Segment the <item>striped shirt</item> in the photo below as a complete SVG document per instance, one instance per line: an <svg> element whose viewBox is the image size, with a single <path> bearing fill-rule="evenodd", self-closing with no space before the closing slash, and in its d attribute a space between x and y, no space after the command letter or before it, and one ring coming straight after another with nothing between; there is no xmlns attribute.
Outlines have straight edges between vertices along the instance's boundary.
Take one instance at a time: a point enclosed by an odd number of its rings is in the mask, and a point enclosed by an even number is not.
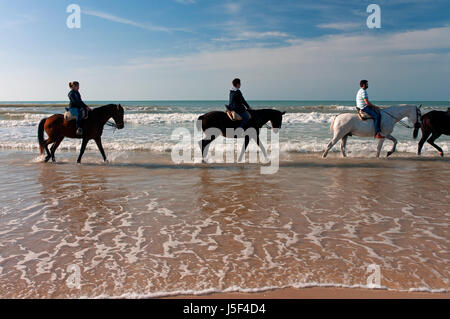
<svg viewBox="0 0 450 319"><path fill-rule="evenodd" d="M356 96L356 107L361 110L367 106L366 101L365 103L364 99L368 99L368 96L367 91L361 88L360 88L357 93Z"/></svg>

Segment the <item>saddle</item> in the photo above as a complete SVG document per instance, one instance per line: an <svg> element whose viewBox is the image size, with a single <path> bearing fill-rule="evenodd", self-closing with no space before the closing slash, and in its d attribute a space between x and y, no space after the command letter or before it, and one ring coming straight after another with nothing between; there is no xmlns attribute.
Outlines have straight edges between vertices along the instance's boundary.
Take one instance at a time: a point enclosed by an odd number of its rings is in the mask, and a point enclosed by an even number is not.
<svg viewBox="0 0 450 319"><path fill-rule="evenodd" d="M363 110L358 110L358 114L357 112L359 118L361 119L359 120L365 121L369 119L373 119L373 117L367 113L362 111Z"/></svg>
<svg viewBox="0 0 450 319"><path fill-rule="evenodd" d="M64 119L65 121L69 121L76 120L76 118L69 110L69 108L65 108L66 110L66 112L64 114ZM82 110L82 116L83 120L87 119L88 117L88 112L86 112L83 108Z"/></svg>
<svg viewBox="0 0 450 319"><path fill-rule="evenodd" d="M231 121L240 121L244 120L242 118L237 112L230 110L228 105L225 105L226 109L226 112ZM251 119L251 114L247 111L245 112L249 115L249 119Z"/></svg>

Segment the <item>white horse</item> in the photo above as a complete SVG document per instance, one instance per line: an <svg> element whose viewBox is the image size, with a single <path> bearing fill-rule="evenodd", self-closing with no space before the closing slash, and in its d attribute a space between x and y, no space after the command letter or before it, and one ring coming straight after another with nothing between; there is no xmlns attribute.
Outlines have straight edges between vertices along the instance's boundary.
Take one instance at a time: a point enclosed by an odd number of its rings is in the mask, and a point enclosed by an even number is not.
<svg viewBox="0 0 450 319"><path fill-rule="evenodd" d="M364 121L360 119L358 115L353 113L347 113L336 116L333 120L330 127L330 131L334 133L333 138L327 146L322 158L325 158L332 147L341 139L341 152L343 157L346 157L346 145L348 136L372 137L373 138L375 134L374 121L370 119ZM381 110L381 132L384 137L394 142L392 150L387 153L387 157L391 155L395 152L398 140L391 135L395 124L406 117L413 123L415 128L420 128L421 115L420 108L415 105L396 105ZM379 156L385 139L379 139L377 150L377 158ZM416 131L415 134L414 138L418 137Z"/></svg>

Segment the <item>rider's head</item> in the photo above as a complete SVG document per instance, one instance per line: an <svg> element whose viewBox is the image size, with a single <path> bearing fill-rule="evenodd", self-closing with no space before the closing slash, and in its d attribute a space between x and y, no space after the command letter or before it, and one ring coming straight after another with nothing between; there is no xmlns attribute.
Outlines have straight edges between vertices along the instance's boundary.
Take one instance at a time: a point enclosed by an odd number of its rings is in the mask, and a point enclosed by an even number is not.
<svg viewBox="0 0 450 319"><path fill-rule="evenodd" d="M79 82L75 81L71 81L73 82L69 82L69 87L73 90L78 90L79 88Z"/></svg>
<svg viewBox="0 0 450 319"><path fill-rule="evenodd" d="M235 78L232 82L232 84L234 87L239 89L241 86L241 80L239 78Z"/></svg>
<svg viewBox="0 0 450 319"><path fill-rule="evenodd" d="M368 87L368 81L366 80L361 80L360 83L360 87L364 89L367 89Z"/></svg>

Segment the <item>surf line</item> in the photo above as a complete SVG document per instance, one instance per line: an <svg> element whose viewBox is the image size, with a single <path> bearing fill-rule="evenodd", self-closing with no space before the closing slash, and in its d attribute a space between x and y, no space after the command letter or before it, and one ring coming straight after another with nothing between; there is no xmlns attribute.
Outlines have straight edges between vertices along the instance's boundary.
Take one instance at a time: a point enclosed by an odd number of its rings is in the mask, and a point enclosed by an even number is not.
<svg viewBox="0 0 450 319"><path fill-rule="evenodd" d="M215 316L218 306L199 306L193 304L193 303L189 303L191 304L189 305L184 306L183 313L186 314L210 314L212 318L213 317Z"/></svg>

